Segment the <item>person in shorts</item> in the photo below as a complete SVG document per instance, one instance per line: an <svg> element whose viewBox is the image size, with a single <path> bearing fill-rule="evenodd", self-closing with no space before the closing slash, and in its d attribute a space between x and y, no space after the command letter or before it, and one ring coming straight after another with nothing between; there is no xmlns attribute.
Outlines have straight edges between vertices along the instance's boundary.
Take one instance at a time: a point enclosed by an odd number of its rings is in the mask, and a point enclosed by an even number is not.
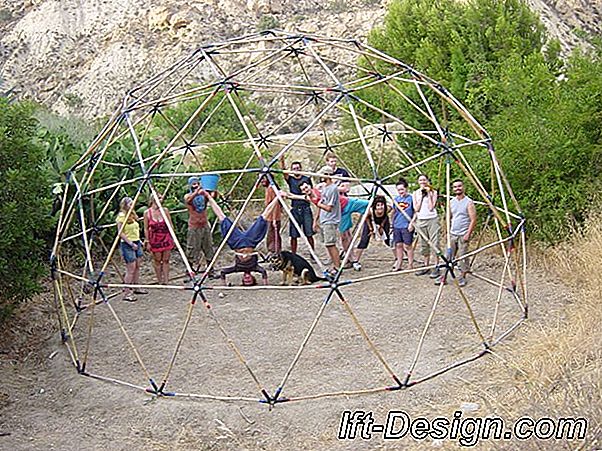
<svg viewBox="0 0 602 451"><path fill-rule="evenodd" d="M120 241L120 250L126 266L126 273L124 279L124 283L128 285L139 285L139 277L140 261L143 256L143 246L140 237L140 226L138 222L138 217L133 207L133 200L129 197L125 197L120 201L119 212L116 218L116 222ZM137 289L133 289L128 287L124 289L124 300L131 302L138 300L134 294L147 294L147 290Z"/></svg>
<svg viewBox="0 0 602 451"><path fill-rule="evenodd" d="M352 241L351 230L353 226L352 213L364 214L369 204L369 200L348 197L339 191L339 199L341 211L341 220L339 224L339 233L341 237L343 252L347 252ZM308 182L303 182L300 186L301 191L309 201L313 203L317 206L321 199L322 195L318 188L312 188ZM319 229L319 216L314 221L314 229ZM288 195L291 199L299 198L299 196ZM349 261L349 267L351 267L351 261Z"/></svg>
<svg viewBox="0 0 602 451"><path fill-rule="evenodd" d="M393 242L395 247L396 259L393 270L398 271L402 269L403 264L404 252L407 256L409 269L413 269L413 260L414 256L413 245L413 222L414 212L412 195L408 194L408 184L406 180L402 178L397 182L396 187L398 194L394 199L392 212L393 234Z"/></svg>
<svg viewBox="0 0 602 451"><path fill-rule="evenodd" d="M314 244L313 217L310 202L304 198L298 197L291 197L291 213L293 217L298 224L304 236L306 236L311 248L314 249L315 243ZM312 187L312 182L310 177L298 173L303 169L301 163L297 161L291 163L291 174L284 173L284 176L289 188L291 194L295 196L303 196L300 186L305 183ZM298 244L298 240L300 233L294 223L290 220L289 231L291 252L297 253ZM281 167L285 169L284 159L280 159Z"/></svg>
<svg viewBox="0 0 602 451"><path fill-rule="evenodd" d="M321 232L323 242L331 259L331 272L334 273L339 269L340 263L340 258L337 243L339 236L339 227L341 220L341 206L338 188L331 177L334 172L330 166L324 166L318 172L321 181L324 185L321 191L321 198L316 206L320 209L319 216L319 225Z"/></svg>

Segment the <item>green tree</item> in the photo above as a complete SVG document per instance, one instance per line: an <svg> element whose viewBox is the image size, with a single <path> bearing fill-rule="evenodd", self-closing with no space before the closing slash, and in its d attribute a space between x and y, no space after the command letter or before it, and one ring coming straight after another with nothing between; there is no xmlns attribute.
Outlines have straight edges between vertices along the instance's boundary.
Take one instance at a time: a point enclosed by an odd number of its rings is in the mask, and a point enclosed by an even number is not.
<svg viewBox="0 0 602 451"><path fill-rule="evenodd" d="M373 30L368 38L372 45L413 66L444 85L473 112L489 114L498 110L489 97L499 73L499 65L514 55L524 58L535 53L540 53L545 39L543 26L537 17L522 0L474 0L467 2L459 2L455 0L440 0L433 2L422 0L397 0L391 3L383 26Z"/></svg>
<svg viewBox="0 0 602 451"><path fill-rule="evenodd" d="M602 61L599 55L577 53L568 60L561 79L556 80L543 62L532 58L521 64L509 61L500 82L500 98L507 99L504 110L487 121L485 125L494 137L501 161L523 207L533 221L532 225L537 236L549 242L563 238L567 225L582 222L602 186L599 174L602 169L602 133L599 125L602 119Z"/></svg>
<svg viewBox="0 0 602 451"><path fill-rule="evenodd" d="M5 319L19 302L26 300L40 290L39 280L45 274L45 262L48 256L46 242L53 223L50 213L51 204L48 173L45 169L45 151L36 138L37 122L33 116L34 109L32 105L25 103L9 103L5 98L0 98L0 177L3 186L0 192L0 214L2 229L0 236L0 320Z"/></svg>
<svg viewBox="0 0 602 451"><path fill-rule="evenodd" d="M602 70L600 45L585 53L577 52L564 63L559 59L559 44L555 41L545 42L544 26L523 0L485 0L462 2L451 0L395 0L391 4L383 26L372 31L369 40L372 45L409 64L447 87L489 131L505 172L529 220L529 225L537 238L550 242L563 238L567 225L581 221L600 187L599 173L602 168L602 144L599 124L602 117ZM397 95L374 88L361 93L368 101L385 106L388 110L399 114L406 105ZM483 154L483 160L474 164L481 178L487 182L489 167ZM462 131L463 124L457 118L449 117L450 129ZM417 124L422 120L417 113L404 109L405 115Z"/></svg>

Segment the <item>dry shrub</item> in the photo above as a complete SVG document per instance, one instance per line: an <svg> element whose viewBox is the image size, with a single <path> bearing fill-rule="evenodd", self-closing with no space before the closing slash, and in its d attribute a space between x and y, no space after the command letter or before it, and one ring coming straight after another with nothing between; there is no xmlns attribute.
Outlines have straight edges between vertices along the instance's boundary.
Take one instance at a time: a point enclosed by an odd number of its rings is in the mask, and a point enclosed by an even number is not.
<svg viewBox="0 0 602 451"><path fill-rule="evenodd" d="M537 419L546 417L555 419L569 417L589 419L586 440L560 441L555 440L518 442L480 441L481 446L494 449L517 445L522 449L600 449L602 445L602 307L600 299L602 276L598 266L602 259L602 211L591 215L582 228L574 231L568 241L551 249L531 248L532 273L546 272L546 279L551 276L570 290L570 300L556 312L540 306L537 318L533 318L515 335L511 346L496 348L479 373L478 379L464 380L457 387L457 400L478 399L480 411L466 416L494 414L505 419L507 425L521 417L528 416ZM437 412L457 410L457 404L448 405ZM458 446L457 442L445 442L442 447L452 449Z"/></svg>

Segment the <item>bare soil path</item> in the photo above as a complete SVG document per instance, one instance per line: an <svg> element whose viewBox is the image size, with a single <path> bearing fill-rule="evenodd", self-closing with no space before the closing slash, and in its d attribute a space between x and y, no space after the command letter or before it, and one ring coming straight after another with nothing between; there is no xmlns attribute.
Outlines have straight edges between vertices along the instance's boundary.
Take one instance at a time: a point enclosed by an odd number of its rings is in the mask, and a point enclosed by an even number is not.
<svg viewBox="0 0 602 451"><path fill-rule="evenodd" d="M383 442L338 443L336 436L341 414L344 410L372 410L376 418L385 418L389 409L402 409L414 416L426 413L433 404L460 404L465 399L456 399L449 383L459 376L473 376L491 357L484 358L406 390L371 395L322 399L278 404L271 412L265 404L151 397L138 390L80 376L72 366L66 348L59 343L49 293L28 305L4 336L6 344L0 357L0 449L22 450L41 449L73 450L204 449L360 448L371 449ZM269 394L277 389L322 303L326 290L311 289L288 291L227 292L220 298L214 289L207 293L215 313ZM334 297L328 304L283 391L283 396L303 396L326 392L382 387L394 384L387 371L368 346L342 303ZM437 290L431 279L400 274L347 286L341 290L352 310L394 372L402 379L411 363ZM174 392L261 397L256 385L225 342L219 330L202 305L196 306L166 389ZM160 382L170 360L188 310L190 292L164 292L153 290L134 304L115 299L110 301L139 351L152 377ZM413 377L420 377L479 350L480 342L465 305L453 286L446 286L430 327ZM97 308L87 371L148 387L145 375L107 307L102 305ZM548 308L556 308L566 302L566 289L532 269L530 277L532 321L538 322ZM488 334L492 320L497 288L471 278L466 292L480 327ZM367 252L362 272L345 271L343 280L374 274L390 268L392 257L387 249L373 245ZM496 336L521 317L512 296L505 295L501 302ZM492 253L477 260L476 268L483 274L493 277L500 272L496 257ZM79 348L83 348L87 317L83 314L77 326ZM270 273L271 280L279 284L280 274ZM36 329L26 330L26 324L37 324ZM511 348L512 336L503 346ZM239 276L233 276L232 282L239 283ZM44 337L37 342L30 337Z"/></svg>

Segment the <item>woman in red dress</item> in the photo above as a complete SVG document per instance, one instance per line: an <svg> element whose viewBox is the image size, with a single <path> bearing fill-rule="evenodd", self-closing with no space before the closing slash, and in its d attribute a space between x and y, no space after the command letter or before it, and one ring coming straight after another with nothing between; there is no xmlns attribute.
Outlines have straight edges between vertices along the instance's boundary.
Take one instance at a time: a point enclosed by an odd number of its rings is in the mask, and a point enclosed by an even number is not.
<svg viewBox="0 0 602 451"><path fill-rule="evenodd" d="M173 231L173 225L169 211L167 208L158 205L154 197L151 197L149 207L144 213L144 228L146 240L145 242L146 248L152 253L155 272L159 284L167 284L169 280L169 264L170 254L175 245L174 241L167 224L165 220L167 219ZM163 197L159 196L161 203L163 202Z"/></svg>

